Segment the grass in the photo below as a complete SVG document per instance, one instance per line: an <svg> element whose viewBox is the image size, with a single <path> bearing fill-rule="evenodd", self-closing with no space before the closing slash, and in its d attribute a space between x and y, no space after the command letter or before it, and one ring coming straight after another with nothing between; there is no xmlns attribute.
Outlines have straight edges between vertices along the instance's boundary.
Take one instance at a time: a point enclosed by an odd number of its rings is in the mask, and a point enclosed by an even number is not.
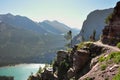
<svg viewBox="0 0 120 80"><path fill-rule="evenodd" d="M106 69L107 65L106 64L102 64L100 68L102 71Z"/></svg>
<svg viewBox="0 0 120 80"><path fill-rule="evenodd" d="M98 61L101 62L105 61L106 58L103 56L101 56Z"/></svg>
<svg viewBox="0 0 120 80"><path fill-rule="evenodd" d="M90 41L86 42L82 42L78 44L77 50L78 50L85 47L88 47L93 43Z"/></svg>
<svg viewBox="0 0 120 80"><path fill-rule="evenodd" d="M114 52L110 53L107 57L102 56L97 60L100 62L102 62L107 61L107 62L111 60L114 61L112 62L118 64L120 61L120 52Z"/></svg>
<svg viewBox="0 0 120 80"><path fill-rule="evenodd" d="M83 80L94 80L92 78L88 77L87 77Z"/></svg>
<svg viewBox="0 0 120 80"><path fill-rule="evenodd" d="M117 46L120 50L120 41L117 45Z"/></svg>
<svg viewBox="0 0 120 80"><path fill-rule="evenodd" d="M112 52L111 54L106 57L107 62L108 60L112 60L114 63L118 64L120 61L120 52Z"/></svg>
<svg viewBox="0 0 120 80"><path fill-rule="evenodd" d="M120 63L120 52L114 52L110 53L107 57L101 56L98 60L100 63L101 61L101 64L100 68L101 70L105 70L107 66L107 64L112 64L113 63L117 64ZM120 75L119 74L119 76L120 76ZM120 79L119 78L119 80L120 80Z"/></svg>
<svg viewBox="0 0 120 80"><path fill-rule="evenodd" d="M112 80L120 80L120 69L119 67L119 72L114 76Z"/></svg>

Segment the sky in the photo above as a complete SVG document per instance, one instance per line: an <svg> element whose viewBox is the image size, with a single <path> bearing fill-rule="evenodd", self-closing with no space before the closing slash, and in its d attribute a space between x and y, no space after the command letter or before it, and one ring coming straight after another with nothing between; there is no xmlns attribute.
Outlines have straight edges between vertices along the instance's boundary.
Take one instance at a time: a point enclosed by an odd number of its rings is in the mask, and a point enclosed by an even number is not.
<svg viewBox="0 0 120 80"><path fill-rule="evenodd" d="M104 9L113 8L119 0L0 0L0 14L5 14L10 13L14 15L18 15L25 16L37 22L42 22L44 20L52 20L50 21L56 20L69 26L73 28L76 28L81 29L83 22L86 18L88 14L92 11L99 9L100 10Z"/></svg>

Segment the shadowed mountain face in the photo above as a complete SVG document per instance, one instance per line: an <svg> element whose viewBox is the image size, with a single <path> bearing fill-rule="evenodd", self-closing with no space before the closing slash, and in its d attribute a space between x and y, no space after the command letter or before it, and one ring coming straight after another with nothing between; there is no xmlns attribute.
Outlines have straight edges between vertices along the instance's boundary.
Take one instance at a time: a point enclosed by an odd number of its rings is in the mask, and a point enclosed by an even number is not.
<svg viewBox="0 0 120 80"><path fill-rule="evenodd" d="M29 19L29 18L17 15L15 16L11 14L6 14L4 15L0 15L0 66L3 65L13 64L18 63L31 63L40 62L50 62L54 57L57 49L58 50L64 48L64 46L66 43L65 38L64 40L64 35L60 35L67 33L71 28L63 24L58 22L59 21L44 21L40 23L37 23Z"/></svg>
<svg viewBox="0 0 120 80"><path fill-rule="evenodd" d="M92 35L95 30L96 32L95 40L96 39L97 41L100 37L100 33L101 34L103 29L105 25L105 20L110 13L112 13L113 9L112 8L110 9L100 10L96 10L92 12L88 15L86 20L84 22L81 30L79 34L75 37L74 36L74 40L73 38L74 42L73 40L74 44L78 43L82 40L88 41L89 40L91 35Z"/></svg>
<svg viewBox="0 0 120 80"><path fill-rule="evenodd" d="M54 58L56 50L60 49L64 47L65 41L64 37L61 35L54 35L49 34L45 35L28 30L22 28L14 27L10 25L3 22L0 22L0 65L6 65L6 64L27 62L27 63L32 62L49 62Z"/></svg>

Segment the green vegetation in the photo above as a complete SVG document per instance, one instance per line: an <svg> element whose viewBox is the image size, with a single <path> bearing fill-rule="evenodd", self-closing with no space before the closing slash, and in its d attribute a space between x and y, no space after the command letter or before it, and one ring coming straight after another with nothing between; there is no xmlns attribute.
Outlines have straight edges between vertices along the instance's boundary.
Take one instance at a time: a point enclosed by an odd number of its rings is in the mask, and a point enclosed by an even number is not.
<svg viewBox="0 0 120 80"><path fill-rule="evenodd" d="M105 23L108 24L110 23L110 21L112 18L113 13L112 13L105 19Z"/></svg>
<svg viewBox="0 0 120 80"><path fill-rule="evenodd" d="M92 78L88 77L87 77L83 80L94 80Z"/></svg>
<svg viewBox="0 0 120 80"><path fill-rule="evenodd" d="M1 26L4 27L4 28L3 32L1 29L0 36L0 52L1 52L0 56L4 56L2 57L1 58L0 64L1 62L1 64L5 64L21 62L21 63L24 62L28 61L28 62L32 61L35 62L31 59L36 59L35 61L37 60L39 62L49 63L54 57L55 54L53 54L57 52L56 51L64 47L64 44L66 44L66 42L63 35L58 35L48 34L46 35L42 34L27 30L23 29L21 29L14 27L10 26L12 27L5 25L7 26ZM47 56L50 55L50 57ZM9 54L9 59L8 57Z"/></svg>
<svg viewBox="0 0 120 80"><path fill-rule="evenodd" d="M64 37L68 42L68 44L66 44L67 47L71 47L72 49L72 31L71 30L67 32L67 35L66 33Z"/></svg>
<svg viewBox="0 0 120 80"><path fill-rule="evenodd" d="M67 48L67 51L70 53L72 50L72 48Z"/></svg>
<svg viewBox="0 0 120 80"><path fill-rule="evenodd" d="M100 67L101 70L105 70L107 66L106 64L102 64Z"/></svg>
<svg viewBox="0 0 120 80"><path fill-rule="evenodd" d="M107 56L106 58L107 62L108 60L112 60L113 62L118 64L120 61L120 52L111 52L113 53L109 53L111 54Z"/></svg>
<svg viewBox="0 0 120 80"><path fill-rule="evenodd" d="M40 67L37 73L42 73L43 71L42 67Z"/></svg>
<svg viewBox="0 0 120 80"><path fill-rule="evenodd" d="M104 60L107 59L103 56L102 56L97 60L100 62L106 61Z"/></svg>
<svg viewBox="0 0 120 80"><path fill-rule="evenodd" d="M77 50L82 49L80 48L89 47L92 43L93 45L93 43L89 41L90 42L82 42L78 44Z"/></svg>
<svg viewBox="0 0 120 80"><path fill-rule="evenodd" d="M117 45L118 48L120 48L120 41Z"/></svg>
<svg viewBox="0 0 120 80"><path fill-rule="evenodd" d="M120 69L119 67L119 72L114 76L112 80L120 80Z"/></svg>
<svg viewBox="0 0 120 80"><path fill-rule="evenodd" d="M114 52L110 53L107 57L101 56L98 60L99 62L108 61L110 60L114 63L118 64L120 61L120 52Z"/></svg>
<svg viewBox="0 0 120 80"><path fill-rule="evenodd" d="M90 41L95 41L96 31L97 30L93 30L93 33L90 37Z"/></svg>
<svg viewBox="0 0 120 80"><path fill-rule="evenodd" d="M114 52L110 53L107 57L102 56L98 59L99 63L100 61L101 63L100 69L102 70L105 70L107 66L107 64L111 64L114 63L118 64L120 61L120 52Z"/></svg>

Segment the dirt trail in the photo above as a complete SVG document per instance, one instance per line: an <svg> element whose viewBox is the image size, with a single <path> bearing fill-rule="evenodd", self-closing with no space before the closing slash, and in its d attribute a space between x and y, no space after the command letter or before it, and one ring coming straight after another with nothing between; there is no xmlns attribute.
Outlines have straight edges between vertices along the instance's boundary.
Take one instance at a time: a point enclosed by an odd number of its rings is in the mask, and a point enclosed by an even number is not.
<svg viewBox="0 0 120 80"><path fill-rule="evenodd" d="M111 45L104 44L99 41L95 42L94 44L101 46L108 47L106 48L112 49L116 51L120 51L120 49L114 46L109 46Z"/></svg>

